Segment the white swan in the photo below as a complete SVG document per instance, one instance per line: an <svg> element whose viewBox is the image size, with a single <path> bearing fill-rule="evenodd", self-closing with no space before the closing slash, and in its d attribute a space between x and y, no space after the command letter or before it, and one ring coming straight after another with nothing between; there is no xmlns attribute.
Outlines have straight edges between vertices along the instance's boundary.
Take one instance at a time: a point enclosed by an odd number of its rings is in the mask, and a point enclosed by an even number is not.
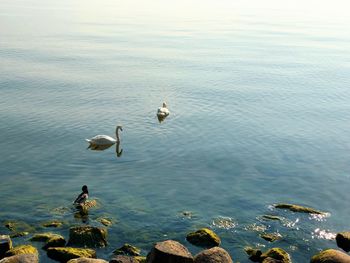
<svg viewBox="0 0 350 263"><path fill-rule="evenodd" d="M123 131L122 126L117 126L116 129L116 139L107 135L97 135L89 139L86 139L87 142L91 144L89 145L98 145L96 146L103 145L111 145L117 143L115 142L120 142L119 132L119 128L122 132Z"/></svg>
<svg viewBox="0 0 350 263"><path fill-rule="evenodd" d="M167 105L164 101L163 103L163 106L158 108L157 115L159 117L164 117L168 116L170 112L169 111L167 107Z"/></svg>

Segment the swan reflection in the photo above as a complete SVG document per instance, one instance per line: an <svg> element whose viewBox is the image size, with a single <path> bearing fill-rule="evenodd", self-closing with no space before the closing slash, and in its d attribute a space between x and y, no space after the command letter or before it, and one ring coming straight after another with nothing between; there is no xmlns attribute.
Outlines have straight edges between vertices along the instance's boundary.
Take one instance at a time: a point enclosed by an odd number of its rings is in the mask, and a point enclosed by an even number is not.
<svg viewBox="0 0 350 263"><path fill-rule="evenodd" d="M109 148L115 144L113 142L112 144L98 145L94 144L90 144L87 149L89 149L95 151L103 151ZM123 152L123 149L122 149L119 141L115 143L116 147L116 153L117 157L121 157Z"/></svg>

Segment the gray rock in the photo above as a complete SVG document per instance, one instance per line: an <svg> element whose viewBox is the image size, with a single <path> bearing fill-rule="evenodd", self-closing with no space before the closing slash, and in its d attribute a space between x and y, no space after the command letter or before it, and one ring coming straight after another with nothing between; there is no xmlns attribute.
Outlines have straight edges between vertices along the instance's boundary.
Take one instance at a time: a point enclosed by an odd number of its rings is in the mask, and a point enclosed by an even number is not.
<svg viewBox="0 0 350 263"><path fill-rule="evenodd" d="M186 247L183 246L183 245L176 241L171 240L167 240L165 241L156 243L150 252L147 256L146 262L149 263L192 263L194 262L193 257Z"/></svg>
<svg viewBox="0 0 350 263"><path fill-rule="evenodd" d="M20 255L16 255L4 258L5 259L0 260L0 263L37 263L39 262L38 255L36 254L18 254Z"/></svg>
<svg viewBox="0 0 350 263"><path fill-rule="evenodd" d="M311 263L350 263L350 256L345 253L338 250L333 249L329 249L327 250L321 251L321 252L313 256L310 262Z"/></svg>
<svg viewBox="0 0 350 263"><path fill-rule="evenodd" d="M228 252L222 248L218 247L213 247L213 248L205 250L202 251L195 256L194 261L196 263L231 263L233 262Z"/></svg>

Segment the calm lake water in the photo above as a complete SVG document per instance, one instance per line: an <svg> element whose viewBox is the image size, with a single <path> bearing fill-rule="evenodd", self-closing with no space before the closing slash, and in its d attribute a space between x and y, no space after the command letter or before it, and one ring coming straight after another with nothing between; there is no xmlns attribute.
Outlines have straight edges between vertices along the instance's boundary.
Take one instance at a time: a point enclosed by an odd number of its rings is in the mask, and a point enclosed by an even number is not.
<svg viewBox="0 0 350 263"><path fill-rule="evenodd" d="M69 226L83 223L67 209L85 183L89 186L91 198L97 198L101 206L90 211L88 224L99 225L98 217L109 217L115 222L109 229L109 247L96 250L99 257L109 259L113 250L126 242L139 246L146 255L154 242L167 239L177 239L195 254L201 249L189 244L185 238L187 233L201 227L210 227L221 236L223 248L229 251L234 261L249 262L243 248L248 245L266 248L280 246L290 253L294 262L305 262L320 249L335 248L334 233L349 229L350 131L350 25L345 6L333 1L288 4L269 0L266 5L249 1L245 3L225 1L90 1L1 0L0 5L0 201L0 233L9 233L2 223L7 220L21 220L33 226L39 232L48 230L40 228L40 223L53 219L65 221L64 227L52 230L68 237ZM85 139L98 134L114 135L117 124L123 125L121 146L123 153L118 157L114 146L104 151L89 151ZM315 218L307 215L272 209L271 205L280 202L289 202L313 207L331 213L327 218ZM259 237L258 229L280 233L284 238L272 244ZM157 108L167 101L171 115L160 124L155 115ZM265 213L282 216L286 219L280 223L260 220ZM28 243L28 237L14 238L14 244ZM41 262L50 262L44 251L40 249ZM182 211L191 211L192 217L183 216Z"/></svg>

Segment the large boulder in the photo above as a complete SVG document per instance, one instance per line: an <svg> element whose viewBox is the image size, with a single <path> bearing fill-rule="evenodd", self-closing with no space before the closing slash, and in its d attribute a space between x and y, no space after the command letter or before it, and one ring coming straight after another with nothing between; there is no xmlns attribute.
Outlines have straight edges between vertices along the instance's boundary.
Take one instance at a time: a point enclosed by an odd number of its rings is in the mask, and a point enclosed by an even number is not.
<svg viewBox="0 0 350 263"><path fill-rule="evenodd" d="M291 261L289 254L287 252L280 248L272 248L270 249L261 255L262 262L267 263L263 261L266 259L271 258L270 261L272 260L271 259L277 260L281 262L282 263L290 263Z"/></svg>
<svg viewBox="0 0 350 263"><path fill-rule="evenodd" d="M341 232L336 235L336 240L338 247L342 248L344 251L349 252L350 250L350 232L346 231L348 232Z"/></svg>
<svg viewBox="0 0 350 263"><path fill-rule="evenodd" d="M113 251L113 254L118 255L124 255L135 256L139 256L141 251L140 249L136 247L126 243L121 247Z"/></svg>
<svg viewBox="0 0 350 263"><path fill-rule="evenodd" d="M69 238L68 245L90 247L105 247L107 244L107 229L99 227L85 226L80 226L78 227L74 227L70 228Z"/></svg>
<svg viewBox="0 0 350 263"><path fill-rule="evenodd" d="M37 263L39 262L38 255L36 254L18 254L20 255L16 255L4 258L5 259L0 260L0 263Z"/></svg>
<svg viewBox="0 0 350 263"><path fill-rule="evenodd" d="M90 249L77 248L67 247L52 247L47 249L47 255L52 259L62 262L66 262L72 259L77 258L96 258L96 253L94 250Z"/></svg>
<svg viewBox="0 0 350 263"><path fill-rule="evenodd" d="M275 204L274 207L276 208L283 209L287 209L294 212L308 213L312 214L316 214L323 215L327 213L308 207L293 204L289 204L281 203L279 204Z"/></svg>
<svg viewBox="0 0 350 263"><path fill-rule="evenodd" d="M189 242L195 245L205 247L212 247L219 246L221 242L221 241L217 234L216 234L211 230L207 228L203 228L193 232L189 233L186 238L188 242Z"/></svg>
<svg viewBox="0 0 350 263"><path fill-rule="evenodd" d="M219 247L213 247L213 248L205 250L202 251L195 256L194 261L196 263L231 263L233 262L228 252L225 250Z"/></svg>
<svg viewBox="0 0 350 263"><path fill-rule="evenodd" d="M34 254L38 255L38 250L34 247L30 245L21 245L16 247L15 247L6 252L5 256L7 257L22 254Z"/></svg>
<svg viewBox="0 0 350 263"><path fill-rule="evenodd" d="M186 247L183 246L183 245L176 241L171 240L167 240L165 241L156 243L150 252L147 256L146 262L149 263L192 263L194 262L193 257Z"/></svg>
<svg viewBox="0 0 350 263"><path fill-rule="evenodd" d="M0 259L4 257L6 252L10 250L11 248L12 250L12 243L11 238L7 235L0 235Z"/></svg>
<svg viewBox="0 0 350 263"><path fill-rule="evenodd" d="M77 259L72 259L67 262L69 263L108 263L108 261L101 259L85 258L75 258Z"/></svg>
<svg viewBox="0 0 350 263"><path fill-rule="evenodd" d="M310 263L350 263L350 256L345 253L338 250L333 249L329 249L327 250L321 251L321 252L317 254L312 257Z"/></svg>

